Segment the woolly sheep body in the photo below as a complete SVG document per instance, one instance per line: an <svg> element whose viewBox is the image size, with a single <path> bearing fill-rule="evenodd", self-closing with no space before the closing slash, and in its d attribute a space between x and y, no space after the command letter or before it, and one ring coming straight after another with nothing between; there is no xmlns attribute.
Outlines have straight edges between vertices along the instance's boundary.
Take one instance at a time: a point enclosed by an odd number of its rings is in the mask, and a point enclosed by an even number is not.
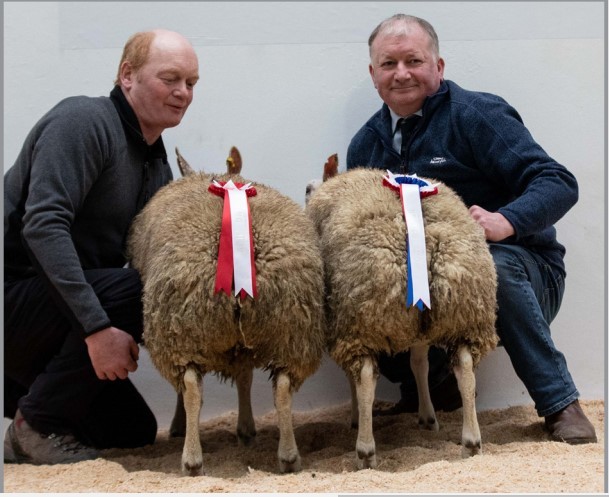
<svg viewBox="0 0 609 497"><path fill-rule="evenodd" d="M185 374L190 368L200 376L213 371L225 378L235 378L254 367L270 370L275 390L279 375L287 376L290 396L320 365L325 343L323 307L323 268L316 234L311 222L296 203L271 188L259 183L252 183L258 194L248 198L251 215L258 295L254 301L249 297L244 300L214 291L223 204L223 199L207 190L213 177L203 174L194 174L175 181L158 191L134 221L128 245L132 264L141 274L144 286L144 342L157 369L180 393L185 389ZM239 176L215 176L218 181L249 182ZM191 460L184 469L194 474ZM292 468L298 470L299 460Z"/></svg>
<svg viewBox="0 0 609 497"><path fill-rule="evenodd" d="M383 171L372 169L355 169L333 177L318 187L307 203L306 211L313 221L319 233L326 273L329 349L330 356L356 381L360 381L361 372L367 361L371 359L372 375L378 376L376 358L380 353L395 354L419 345L433 345L443 347L447 350L454 366L459 369L463 345L471 352L472 369L478 364L482 356L495 347L496 277L493 261L481 228L473 221L461 199L448 187L438 182L438 193L421 201L424 220L431 308L422 313L416 307L406 308L406 289L407 259L406 248L407 230L398 193L382 184Z"/></svg>

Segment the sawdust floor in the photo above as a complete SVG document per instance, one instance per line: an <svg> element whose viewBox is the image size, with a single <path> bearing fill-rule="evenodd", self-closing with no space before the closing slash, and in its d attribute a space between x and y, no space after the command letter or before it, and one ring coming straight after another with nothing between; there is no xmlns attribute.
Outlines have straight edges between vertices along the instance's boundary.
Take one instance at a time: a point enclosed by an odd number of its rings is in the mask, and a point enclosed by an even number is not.
<svg viewBox="0 0 609 497"><path fill-rule="evenodd" d="M180 464L183 438L169 438L167 431L160 431L155 445L133 450L106 450L100 459L70 465L40 466L5 464L4 469L4 492L141 492L314 493L604 493L605 410L603 401L580 401L597 431L599 443L576 446L549 441L532 406L521 406L478 413L484 454L462 460L459 442L462 423L461 410L450 413L438 413L440 432L419 431L414 414L374 418L374 427L378 464L375 470L355 471L355 449L356 431L349 427L349 404L307 412L294 412L295 435L302 459L303 470L297 474L278 475L277 458L278 432L273 411L256 419L258 435L252 447L238 447L235 433L236 412L200 423L206 476L190 477L181 475Z"/></svg>

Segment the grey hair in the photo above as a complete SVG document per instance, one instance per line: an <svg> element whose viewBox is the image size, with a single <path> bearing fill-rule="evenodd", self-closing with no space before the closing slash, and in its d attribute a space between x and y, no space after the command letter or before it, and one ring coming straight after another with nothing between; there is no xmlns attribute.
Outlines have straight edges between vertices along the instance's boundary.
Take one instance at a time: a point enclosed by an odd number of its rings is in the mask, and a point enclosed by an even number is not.
<svg viewBox="0 0 609 497"><path fill-rule="evenodd" d="M436 32L432 25L427 21L421 18L415 16L403 14L396 14L381 22L372 32L368 41L370 55L372 55L372 44L379 34L394 36L404 35L408 34L408 26L414 24L420 26L428 35L430 42L430 47L435 58L439 60L439 40Z"/></svg>

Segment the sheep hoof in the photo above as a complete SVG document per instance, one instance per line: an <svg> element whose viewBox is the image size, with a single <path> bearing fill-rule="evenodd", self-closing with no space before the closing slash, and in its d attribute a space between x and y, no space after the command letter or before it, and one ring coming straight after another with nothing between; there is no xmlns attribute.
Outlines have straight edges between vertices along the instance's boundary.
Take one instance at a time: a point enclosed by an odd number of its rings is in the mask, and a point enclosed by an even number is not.
<svg viewBox="0 0 609 497"><path fill-rule="evenodd" d="M290 457L289 459L285 457L279 457L279 469L281 474L290 473L295 473L301 471L301 460L300 456L298 452L296 452L295 456Z"/></svg>
<svg viewBox="0 0 609 497"><path fill-rule="evenodd" d="M372 469L377 466L376 457L376 451L375 444L373 440L371 442L365 443L359 440L356 444L356 462L358 470L365 469Z"/></svg>
<svg viewBox="0 0 609 497"><path fill-rule="evenodd" d="M438 432L439 430L439 423L438 423L436 418L434 417L430 417L425 419L424 418L420 418L418 419L418 423L419 429L424 429L426 430Z"/></svg>
<svg viewBox="0 0 609 497"><path fill-rule="evenodd" d="M461 454L462 458L466 458L482 454L481 443L480 439L477 441L472 441L466 442L462 444Z"/></svg>
<svg viewBox="0 0 609 497"><path fill-rule="evenodd" d="M357 470L368 469L373 469L377 467L376 454L366 456L362 456L358 453L356 458Z"/></svg>
<svg viewBox="0 0 609 497"><path fill-rule="evenodd" d="M237 430L237 435L238 441L238 445L247 447L252 445L255 440L256 436L256 431L250 432L246 432L239 430Z"/></svg>
<svg viewBox="0 0 609 497"><path fill-rule="evenodd" d="M203 470L202 463L197 463L191 464L186 462L182 462L182 473L187 476L195 477L198 476L204 476L205 474Z"/></svg>

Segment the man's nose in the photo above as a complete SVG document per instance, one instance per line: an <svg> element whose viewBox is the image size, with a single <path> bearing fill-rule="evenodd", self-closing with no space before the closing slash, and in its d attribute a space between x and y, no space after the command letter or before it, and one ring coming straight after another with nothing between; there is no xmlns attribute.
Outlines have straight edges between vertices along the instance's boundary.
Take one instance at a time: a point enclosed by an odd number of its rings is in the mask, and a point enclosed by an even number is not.
<svg viewBox="0 0 609 497"><path fill-rule="evenodd" d="M411 74L407 64L401 61L397 63L395 75L396 79L400 79L401 80L410 78Z"/></svg>
<svg viewBox="0 0 609 497"><path fill-rule="evenodd" d="M175 85L172 91L173 95L179 98L186 98L188 94L188 87L185 81L180 81L175 84Z"/></svg>

